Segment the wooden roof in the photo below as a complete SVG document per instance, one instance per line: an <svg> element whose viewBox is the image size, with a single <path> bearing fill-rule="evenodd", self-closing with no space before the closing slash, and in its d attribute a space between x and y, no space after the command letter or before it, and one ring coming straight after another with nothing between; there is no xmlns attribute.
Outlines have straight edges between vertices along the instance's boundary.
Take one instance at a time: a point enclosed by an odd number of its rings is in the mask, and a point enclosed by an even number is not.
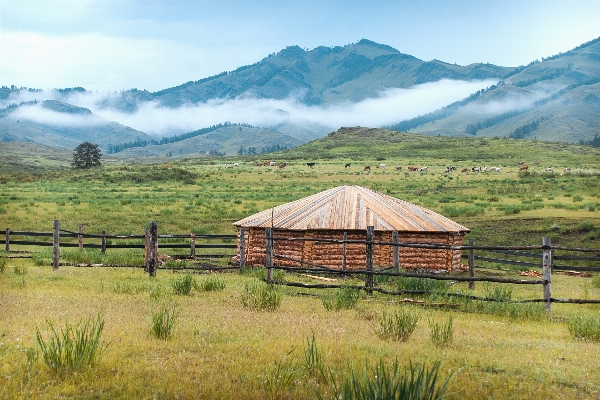
<svg viewBox="0 0 600 400"><path fill-rule="evenodd" d="M270 227L293 230L311 230L315 229L336 230L364 230L368 226L374 226L375 230L413 232L469 232L469 229L443 216L432 211L408 202L359 186L340 186L304 198L263 211L235 222L233 226L244 227Z"/></svg>

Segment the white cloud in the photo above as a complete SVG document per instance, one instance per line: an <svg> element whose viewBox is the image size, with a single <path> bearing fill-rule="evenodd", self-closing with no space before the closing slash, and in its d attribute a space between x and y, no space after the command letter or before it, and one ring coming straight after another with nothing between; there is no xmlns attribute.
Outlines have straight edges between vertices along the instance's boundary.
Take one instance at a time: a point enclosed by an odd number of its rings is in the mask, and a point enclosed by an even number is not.
<svg viewBox="0 0 600 400"><path fill-rule="evenodd" d="M203 103L175 108L162 107L156 102L140 103L136 112L130 113L105 108L101 105L102 101L120 95L112 93L75 93L62 101L88 109L106 120L114 121L149 134L159 136L168 136L192 131L227 121L241 123L247 123L257 126L271 126L288 122L314 121L329 127L334 130L342 126L358 126L379 127L392 124L433 111L451 103L462 99L476 91L496 83L492 80L466 82L460 81L443 80L437 82L418 85L409 89L388 89L375 98L371 98L355 103L346 103L330 106L306 106L293 97L283 100L249 98L217 99ZM22 97L9 99L15 104L24 99L33 100L58 99L57 92L28 93L22 91ZM46 113L36 116L31 113L28 118L44 118L58 121L58 116ZM71 120L64 124L75 123Z"/></svg>
<svg viewBox="0 0 600 400"><path fill-rule="evenodd" d="M81 127L93 125L102 125L107 124L107 121L93 114L83 115L64 113L57 112L43 107L40 103L33 105L28 105L17 108L14 112L10 114L10 118L18 120L28 120L44 124L73 127Z"/></svg>

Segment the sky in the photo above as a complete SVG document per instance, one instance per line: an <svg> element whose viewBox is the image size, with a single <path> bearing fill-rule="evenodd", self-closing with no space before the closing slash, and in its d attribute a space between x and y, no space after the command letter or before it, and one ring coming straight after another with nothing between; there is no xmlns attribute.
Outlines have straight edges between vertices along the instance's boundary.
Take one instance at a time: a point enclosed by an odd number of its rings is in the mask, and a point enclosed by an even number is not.
<svg viewBox="0 0 600 400"><path fill-rule="evenodd" d="M291 45L312 49L319 46L344 46L364 38L387 45L426 61L434 59L465 65L482 62L505 66L517 66L565 51L600 36L600 0L576 1L529 0L513 1L480 0L472 1L439 0L435 1L319 0L234 1L178 0L0 0L0 85L43 89L81 87L91 91L112 92L134 88L157 91L254 63Z"/></svg>

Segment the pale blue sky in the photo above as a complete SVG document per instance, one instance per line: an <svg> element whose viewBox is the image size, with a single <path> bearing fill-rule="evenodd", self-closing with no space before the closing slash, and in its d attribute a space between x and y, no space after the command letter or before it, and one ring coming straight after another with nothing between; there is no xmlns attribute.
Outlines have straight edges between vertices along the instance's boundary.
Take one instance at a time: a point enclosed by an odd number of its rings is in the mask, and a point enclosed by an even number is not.
<svg viewBox="0 0 600 400"><path fill-rule="evenodd" d="M263 57L291 45L309 49L322 45L329 46L345 45L364 38L388 45L426 61L433 59L465 65L482 61L504 66L516 66L565 51L600 36L600 1L536 1L532 0L510 1L481 0L475 1L390 1L280 0L276 1L88 0L0 0L0 85L13 85L45 89L81 86L89 90L112 91L134 88L156 91L260 61Z"/></svg>

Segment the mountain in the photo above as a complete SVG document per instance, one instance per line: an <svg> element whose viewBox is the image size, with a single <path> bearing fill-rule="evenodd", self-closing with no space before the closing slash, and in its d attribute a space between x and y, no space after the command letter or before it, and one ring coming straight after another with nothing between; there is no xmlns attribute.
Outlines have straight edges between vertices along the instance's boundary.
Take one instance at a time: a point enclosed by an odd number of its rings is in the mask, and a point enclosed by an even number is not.
<svg viewBox="0 0 600 400"><path fill-rule="evenodd" d="M30 102L12 106L0 110L0 142L30 142L50 146L55 148L72 150L83 142L88 141L99 145L102 150L106 151L111 143L117 143L140 140L151 140L152 138L143 132L127 127L116 122L106 120L94 114L88 109L52 100L48 100L41 102Z"/></svg>
<svg viewBox="0 0 600 400"><path fill-rule="evenodd" d="M132 112L143 102L158 101L161 105L175 108L183 105L200 103L215 99L245 97L284 99L294 95L305 105L337 104L349 101L354 102L377 96L382 90L392 88L408 88L415 85L444 79L465 80L500 78L511 72L516 68L500 67L484 63L461 66L436 60L426 62L387 46L364 39L356 43L345 46L327 47L321 46L309 51L296 46L290 46L276 54L272 54L257 63L196 81L191 81L175 87L152 93L135 89L124 92L119 98L105 101L104 106Z"/></svg>
<svg viewBox="0 0 600 400"><path fill-rule="evenodd" d="M498 84L476 94L466 101L455 103L435 112L390 126L391 129L431 135L457 136L502 137L573 142L588 141L600 132L600 122L597 118L600 114L600 37L568 52L533 62L526 66L515 69Z"/></svg>

